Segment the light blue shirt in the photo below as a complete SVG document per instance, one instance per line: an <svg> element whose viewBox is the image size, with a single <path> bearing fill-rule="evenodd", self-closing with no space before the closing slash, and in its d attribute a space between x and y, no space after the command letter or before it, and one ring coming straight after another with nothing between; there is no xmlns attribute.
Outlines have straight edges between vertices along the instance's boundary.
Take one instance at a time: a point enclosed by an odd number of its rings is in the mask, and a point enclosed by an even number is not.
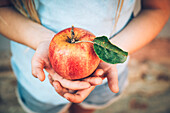
<svg viewBox="0 0 170 113"><path fill-rule="evenodd" d="M119 0L35 0L35 3L37 11L41 21L42 25L53 31L57 33L58 32L73 25L76 27L78 27L89 30L90 31L97 36L101 36L106 35L104 36L110 37L116 33L122 30L128 22L132 14L134 8L135 0L125 0L123 6L117 26L114 33L112 33L113 28L115 21L115 17L118 1ZM11 59L12 67L17 78L17 79L22 85L33 97L42 102L54 104L55 105L68 103L68 101L56 93L54 89L49 82L49 81L46 76L46 78L44 82L40 82L38 79L33 77L31 73L31 63L32 55L33 57L35 51L24 45L11 41L11 45L12 57ZM124 69L127 65L127 60L125 63L117 65L119 75ZM47 72L46 75L48 75Z"/></svg>

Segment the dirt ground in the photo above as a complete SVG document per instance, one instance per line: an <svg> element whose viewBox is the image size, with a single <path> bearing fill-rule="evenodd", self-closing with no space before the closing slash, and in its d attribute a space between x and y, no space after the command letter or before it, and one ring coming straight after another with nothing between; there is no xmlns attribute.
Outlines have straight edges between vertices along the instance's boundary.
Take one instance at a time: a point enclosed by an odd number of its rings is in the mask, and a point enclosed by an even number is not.
<svg viewBox="0 0 170 113"><path fill-rule="evenodd" d="M122 94L121 97L110 106L104 109L98 110L94 113L170 113L170 104L169 106L170 98L170 43L169 45L170 40L169 38L163 39L165 38L157 38L149 44L142 49L135 53L131 55L131 58L129 64L129 84L128 86ZM10 54L7 52L2 52L0 55L0 113L25 113L18 103L15 93L16 81L15 77L11 69L10 64Z"/></svg>

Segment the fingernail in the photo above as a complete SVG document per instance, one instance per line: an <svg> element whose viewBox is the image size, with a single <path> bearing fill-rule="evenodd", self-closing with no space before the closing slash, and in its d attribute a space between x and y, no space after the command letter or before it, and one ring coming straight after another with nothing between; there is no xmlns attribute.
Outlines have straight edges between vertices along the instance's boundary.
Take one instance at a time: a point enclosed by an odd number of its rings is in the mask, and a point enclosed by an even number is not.
<svg viewBox="0 0 170 113"><path fill-rule="evenodd" d="M115 86L115 93L118 93L119 91L119 87Z"/></svg>
<svg viewBox="0 0 170 113"><path fill-rule="evenodd" d="M69 98L65 93L64 96L68 101L69 99Z"/></svg>
<svg viewBox="0 0 170 113"><path fill-rule="evenodd" d="M96 84L101 84L101 79L100 78L96 78L95 81Z"/></svg>
<svg viewBox="0 0 170 113"><path fill-rule="evenodd" d="M39 77L39 75L37 75L37 77L42 83L42 81Z"/></svg>
<svg viewBox="0 0 170 113"><path fill-rule="evenodd" d="M99 76L103 75L104 72L103 69L100 69L98 73L99 75Z"/></svg>

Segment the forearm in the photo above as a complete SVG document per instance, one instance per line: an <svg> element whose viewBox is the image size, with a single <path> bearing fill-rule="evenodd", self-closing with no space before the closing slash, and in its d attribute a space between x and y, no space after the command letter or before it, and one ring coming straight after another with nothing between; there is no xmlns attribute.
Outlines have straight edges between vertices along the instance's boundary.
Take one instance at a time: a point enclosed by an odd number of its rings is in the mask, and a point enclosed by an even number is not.
<svg viewBox="0 0 170 113"><path fill-rule="evenodd" d="M0 8L0 33L11 40L12 40L30 47L34 49L36 49L40 42L51 39L53 37L55 33L51 31L39 24L34 22L20 14L11 8L9 7L4 7Z"/></svg>
<svg viewBox="0 0 170 113"><path fill-rule="evenodd" d="M112 39L111 38L111 42L124 50L129 52L130 54L139 49L148 43L153 39L156 37L163 27L168 20L169 16L169 12L167 7L167 9L156 8L153 8L149 9L143 9L140 14L131 21L124 30L123 30L117 35Z"/></svg>

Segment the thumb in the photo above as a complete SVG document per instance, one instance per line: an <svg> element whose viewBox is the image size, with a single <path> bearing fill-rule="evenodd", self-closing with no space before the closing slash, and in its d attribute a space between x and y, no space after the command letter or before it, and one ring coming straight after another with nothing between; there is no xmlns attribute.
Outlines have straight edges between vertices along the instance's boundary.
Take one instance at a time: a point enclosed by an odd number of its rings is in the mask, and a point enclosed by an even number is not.
<svg viewBox="0 0 170 113"><path fill-rule="evenodd" d="M119 92L118 79L118 75L116 67L116 65L114 65L114 67L108 70L107 79L108 79L108 83L109 87L112 92L117 93Z"/></svg>
<svg viewBox="0 0 170 113"><path fill-rule="evenodd" d="M32 68L31 66L32 70L32 75L37 78L41 81L44 81L45 79L45 74L43 70L44 66L44 62L43 61L39 61L41 60L35 56L37 55L35 54L32 59L31 64Z"/></svg>
<svg viewBox="0 0 170 113"><path fill-rule="evenodd" d="M103 76L104 72L103 69L96 69L94 73L93 72L92 77L88 77L83 80L86 81L90 83L90 84L94 86L102 84L102 81L104 77Z"/></svg>
<svg viewBox="0 0 170 113"><path fill-rule="evenodd" d="M93 72L93 76L98 77L102 77L104 73L104 70L102 69L96 69L94 73Z"/></svg>

